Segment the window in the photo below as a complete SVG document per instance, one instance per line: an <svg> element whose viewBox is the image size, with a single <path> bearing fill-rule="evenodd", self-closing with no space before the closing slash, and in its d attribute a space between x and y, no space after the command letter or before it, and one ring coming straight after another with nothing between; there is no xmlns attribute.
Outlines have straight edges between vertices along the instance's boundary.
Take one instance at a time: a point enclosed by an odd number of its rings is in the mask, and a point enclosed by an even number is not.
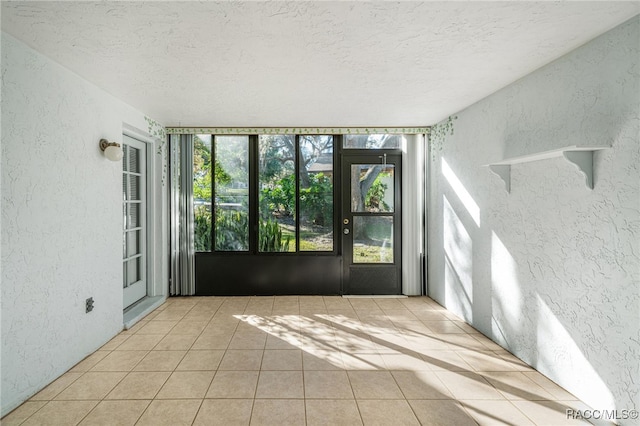
<svg viewBox="0 0 640 426"><path fill-rule="evenodd" d="M334 210L333 197L334 191L333 184L333 136L300 136L299 146L300 168L299 177L300 223L300 251L333 251L334 246L333 235L333 218Z"/></svg>
<svg viewBox="0 0 640 426"><path fill-rule="evenodd" d="M397 149L402 148L402 135L394 134L372 134L368 135L345 135L343 145L344 149Z"/></svg>
<svg viewBox="0 0 640 426"><path fill-rule="evenodd" d="M239 136L195 135L194 140L194 180L195 250L201 252L255 252L262 253L285 252L334 252L334 137L327 135L271 135Z"/></svg>

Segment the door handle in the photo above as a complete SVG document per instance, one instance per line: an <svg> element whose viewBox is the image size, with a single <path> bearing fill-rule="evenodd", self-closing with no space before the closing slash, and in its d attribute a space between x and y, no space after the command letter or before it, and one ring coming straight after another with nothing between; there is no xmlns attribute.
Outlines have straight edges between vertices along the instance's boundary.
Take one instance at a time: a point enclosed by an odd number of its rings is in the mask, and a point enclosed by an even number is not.
<svg viewBox="0 0 640 426"><path fill-rule="evenodd" d="M350 231L348 228L344 228L343 231L344 234L347 235L351 232Z"/></svg>

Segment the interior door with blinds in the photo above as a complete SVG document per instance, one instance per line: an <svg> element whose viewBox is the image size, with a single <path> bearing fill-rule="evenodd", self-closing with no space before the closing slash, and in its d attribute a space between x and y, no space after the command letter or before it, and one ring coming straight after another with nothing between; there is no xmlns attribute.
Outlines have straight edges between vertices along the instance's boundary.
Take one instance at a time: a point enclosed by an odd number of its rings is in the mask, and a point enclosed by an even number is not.
<svg viewBox="0 0 640 426"><path fill-rule="evenodd" d="M147 151L146 144L142 142L127 136L123 136L123 148L124 154L122 162L123 172L123 294L124 310L147 295L147 273L146 269L147 261L147 219L146 163Z"/></svg>

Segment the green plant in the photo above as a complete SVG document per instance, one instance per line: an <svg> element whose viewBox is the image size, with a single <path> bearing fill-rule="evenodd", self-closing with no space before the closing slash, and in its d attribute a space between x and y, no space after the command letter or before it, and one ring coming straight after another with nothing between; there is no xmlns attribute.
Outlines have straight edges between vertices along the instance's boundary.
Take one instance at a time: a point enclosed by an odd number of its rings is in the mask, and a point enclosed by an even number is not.
<svg viewBox="0 0 640 426"><path fill-rule="evenodd" d="M435 160L436 155L441 151L442 151L447 135L454 135L454 128L453 121L457 119L457 116L449 116L447 119L430 127L429 136L429 141L431 149L432 160Z"/></svg>
<svg viewBox="0 0 640 426"><path fill-rule="evenodd" d="M333 216L333 189L331 179L321 173L309 175L309 186L306 188L300 188L300 212L302 217L319 226L324 226L331 223Z"/></svg>
<svg viewBox="0 0 640 426"><path fill-rule="evenodd" d="M384 200L385 193L388 188L388 185L382 182L381 178L385 177L387 174L379 174L376 178L371 187L367 193L365 197L365 206L368 211L389 211L390 207Z"/></svg>
<svg viewBox="0 0 640 426"><path fill-rule="evenodd" d="M270 220L264 221L260 219L259 228L259 252L285 252L289 251L290 237L289 235L283 243L282 238L282 231L276 221Z"/></svg>
<svg viewBox="0 0 640 426"><path fill-rule="evenodd" d="M199 206L195 208L194 217L194 248L196 252L210 251L211 247L211 234L212 218L211 213L205 206Z"/></svg>
<svg viewBox="0 0 640 426"><path fill-rule="evenodd" d="M248 250L248 214L244 211L227 211L220 209L216 209L216 234L215 249L223 251L243 251Z"/></svg>

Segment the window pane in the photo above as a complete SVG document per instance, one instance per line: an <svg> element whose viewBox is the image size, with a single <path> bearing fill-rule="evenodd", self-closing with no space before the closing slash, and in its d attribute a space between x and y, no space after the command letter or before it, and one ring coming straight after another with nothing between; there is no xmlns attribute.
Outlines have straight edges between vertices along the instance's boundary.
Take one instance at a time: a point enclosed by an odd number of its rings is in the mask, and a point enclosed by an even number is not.
<svg viewBox="0 0 640 426"><path fill-rule="evenodd" d="M193 164L193 185L194 219L194 241L195 251L211 251L211 226L212 221L211 204L211 196L212 192L211 179L211 135L194 135L194 141Z"/></svg>
<svg viewBox="0 0 640 426"><path fill-rule="evenodd" d="M393 217L389 216L355 216L353 219L353 230L354 234L353 243L353 263L393 263Z"/></svg>
<svg viewBox="0 0 640 426"><path fill-rule="evenodd" d="M300 136L300 195L300 251L333 251L333 136Z"/></svg>
<svg viewBox="0 0 640 426"><path fill-rule="evenodd" d="M215 244L215 249L222 251L247 251L249 247L249 201L248 197L249 187L249 138L245 136L215 136L215 167L214 171L215 187L215 209L216 213Z"/></svg>
<svg viewBox="0 0 640 426"><path fill-rule="evenodd" d="M353 164L351 167L351 212L394 212L394 165L370 164Z"/></svg>
<svg viewBox="0 0 640 426"><path fill-rule="evenodd" d="M295 204L296 188L295 165L295 140L293 136L277 135L259 135L259 162L258 166L259 182L259 228L258 239L260 252L279 252L296 251L295 224Z"/></svg>
<svg viewBox="0 0 640 426"><path fill-rule="evenodd" d="M369 135L344 135L343 144L344 148L351 149L398 149L402 147L402 135L382 134L371 134Z"/></svg>
<svg viewBox="0 0 640 426"><path fill-rule="evenodd" d="M127 281L128 286L135 283L140 280L140 268L141 258L137 257L126 262L127 266Z"/></svg>

